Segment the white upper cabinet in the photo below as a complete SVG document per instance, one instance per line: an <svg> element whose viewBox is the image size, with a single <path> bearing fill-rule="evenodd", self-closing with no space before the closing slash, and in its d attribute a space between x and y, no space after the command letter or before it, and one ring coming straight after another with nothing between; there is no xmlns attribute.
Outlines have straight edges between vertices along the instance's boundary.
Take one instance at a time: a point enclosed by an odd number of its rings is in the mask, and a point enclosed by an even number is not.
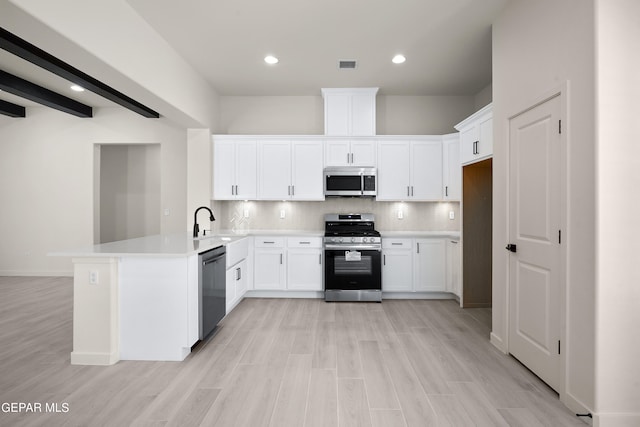
<svg viewBox="0 0 640 427"><path fill-rule="evenodd" d="M328 89L326 88L321 90L324 100L325 126L325 135L338 136L372 136L376 134L376 94L379 88L344 88Z"/></svg>
<svg viewBox="0 0 640 427"><path fill-rule="evenodd" d="M284 140L265 140L258 143L259 168L258 200L323 200L323 149L321 140L302 140L298 141Z"/></svg>
<svg viewBox="0 0 640 427"><path fill-rule="evenodd" d="M257 162L256 141L242 140L214 140L213 145L213 193L212 197L214 200L255 199L257 196Z"/></svg>
<svg viewBox="0 0 640 427"><path fill-rule="evenodd" d="M426 139L416 140L379 140L378 145L378 183L377 200L400 201L419 201L442 200L442 142L439 136Z"/></svg>
<svg viewBox="0 0 640 427"><path fill-rule="evenodd" d="M444 200L460 201L461 196L461 177L462 171L460 159L460 137L458 133L443 135L443 196Z"/></svg>
<svg viewBox="0 0 640 427"><path fill-rule="evenodd" d="M323 148L321 140L292 141L292 191L291 198L295 200L324 200L323 173Z"/></svg>
<svg viewBox="0 0 640 427"><path fill-rule="evenodd" d="M325 140L325 166L351 166L372 167L376 167L376 141L373 139L334 139L333 138Z"/></svg>
<svg viewBox="0 0 640 427"><path fill-rule="evenodd" d="M492 104L489 104L454 127L460 132L460 157L462 165L474 163L491 157L493 148Z"/></svg>

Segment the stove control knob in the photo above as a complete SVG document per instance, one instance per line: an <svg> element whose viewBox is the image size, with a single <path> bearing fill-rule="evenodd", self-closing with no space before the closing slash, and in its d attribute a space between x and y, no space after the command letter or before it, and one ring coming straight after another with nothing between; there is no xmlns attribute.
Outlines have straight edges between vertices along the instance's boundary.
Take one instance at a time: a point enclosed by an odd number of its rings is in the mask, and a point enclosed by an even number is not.
<svg viewBox="0 0 640 427"><path fill-rule="evenodd" d="M341 243L343 242L343 238L341 237L337 240Z"/></svg>
<svg viewBox="0 0 640 427"><path fill-rule="evenodd" d="M352 237L351 240L351 242L355 242L356 241L355 237Z"/></svg>
<svg viewBox="0 0 640 427"><path fill-rule="evenodd" d="M338 240L334 237L332 237L331 240L331 242L335 242Z"/></svg>

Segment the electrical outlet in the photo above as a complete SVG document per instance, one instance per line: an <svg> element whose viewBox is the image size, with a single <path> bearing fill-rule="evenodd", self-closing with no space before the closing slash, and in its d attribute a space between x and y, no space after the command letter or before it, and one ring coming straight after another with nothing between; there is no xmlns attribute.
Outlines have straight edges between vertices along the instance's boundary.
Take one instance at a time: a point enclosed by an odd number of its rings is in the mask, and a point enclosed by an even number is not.
<svg viewBox="0 0 640 427"><path fill-rule="evenodd" d="M90 271L89 274L89 283L92 284L98 284L99 276L97 271Z"/></svg>
<svg viewBox="0 0 640 427"><path fill-rule="evenodd" d="M402 210L398 210L397 213L397 219L401 219L400 220L404 218L404 215Z"/></svg>
<svg viewBox="0 0 640 427"><path fill-rule="evenodd" d="M450 220L454 220L455 218L455 212L453 211L449 211L449 218Z"/></svg>
<svg viewBox="0 0 640 427"><path fill-rule="evenodd" d="M244 218L249 218L249 209L245 209L244 208L243 213Z"/></svg>
<svg viewBox="0 0 640 427"><path fill-rule="evenodd" d="M170 210L169 208L165 208L164 211L164 216L169 216L170 214Z"/></svg>
<svg viewBox="0 0 640 427"><path fill-rule="evenodd" d="M280 219L284 219L286 215L286 213L284 209L281 209L280 212Z"/></svg>

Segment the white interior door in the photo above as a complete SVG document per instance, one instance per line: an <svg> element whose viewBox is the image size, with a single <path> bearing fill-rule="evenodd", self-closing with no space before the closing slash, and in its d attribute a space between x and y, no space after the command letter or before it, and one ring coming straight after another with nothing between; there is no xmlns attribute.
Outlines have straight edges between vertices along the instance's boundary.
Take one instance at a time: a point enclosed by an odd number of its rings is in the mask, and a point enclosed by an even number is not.
<svg viewBox="0 0 640 427"><path fill-rule="evenodd" d="M560 197L561 143L559 127L560 113L560 97L557 96L509 120L510 136L510 200L509 223L510 244L516 245L516 251L510 254L510 275L509 279L510 307L509 352L553 388L557 390L560 382L560 285L561 281L560 220Z"/></svg>

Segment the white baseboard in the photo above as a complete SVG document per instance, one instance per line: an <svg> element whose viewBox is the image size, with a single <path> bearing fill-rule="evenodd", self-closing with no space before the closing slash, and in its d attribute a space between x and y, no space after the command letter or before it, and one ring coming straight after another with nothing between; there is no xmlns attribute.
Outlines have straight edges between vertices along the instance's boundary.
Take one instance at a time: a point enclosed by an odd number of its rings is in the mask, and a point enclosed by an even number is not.
<svg viewBox="0 0 640 427"><path fill-rule="evenodd" d="M640 426L640 413L593 413L593 427L635 427Z"/></svg>
<svg viewBox="0 0 640 427"><path fill-rule="evenodd" d="M0 276L30 277L73 277L73 271L29 271L7 270L0 270Z"/></svg>
<svg viewBox="0 0 640 427"><path fill-rule="evenodd" d="M98 365L105 366L112 365L118 362L119 358L118 354L114 353L101 353L79 352L72 352L70 356L70 361L72 365Z"/></svg>
<svg viewBox="0 0 640 427"><path fill-rule="evenodd" d="M502 353L507 354L508 350L505 345L502 339L498 336L491 332L490 335L490 341L492 345L502 352Z"/></svg>

